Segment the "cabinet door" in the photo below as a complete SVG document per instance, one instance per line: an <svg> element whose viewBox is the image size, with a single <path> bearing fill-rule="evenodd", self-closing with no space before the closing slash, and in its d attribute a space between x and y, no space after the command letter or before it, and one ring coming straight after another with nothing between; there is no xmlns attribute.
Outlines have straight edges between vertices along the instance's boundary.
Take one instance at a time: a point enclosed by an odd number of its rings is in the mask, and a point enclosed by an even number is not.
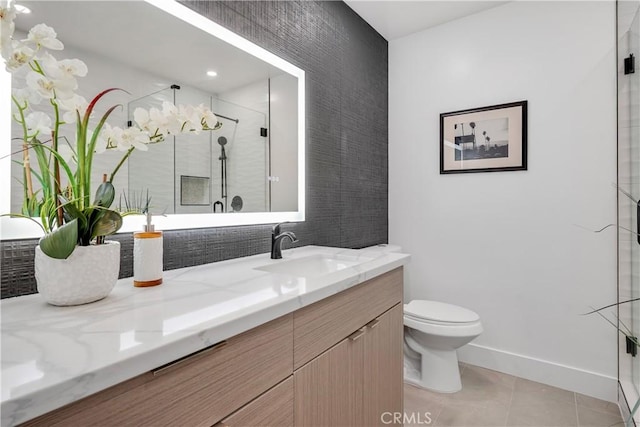
<svg viewBox="0 0 640 427"><path fill-rule="evenodd" d="M331 426L354 426L363 425L364 349L364 336L367 331L363 328L354 333L298 370L294 372L295 402L294 418L296 426L320 427Z"/></svg>
<svg viewBox="0 0 640 427"><path fill-rule="evenodd" d="M293 378L290 377L267 392L222 421L216 426L223 427L243 427L258 426L265 427L269 426L280 427L293 427Z"/></svg>
<svg viewBox="0 0 640 427"><path fill-rule="evenodd" d="M403 269L400 267L332 296L300 309L294 312L294 370L298 369L313 359L337 344L351 333L371 321L402 301L403 287Z"/></svg>
<svg viewBox="0 0 640 427"><path fill-rule="evenodd" d="M381 415L386 412L402 412L403 408L403 305L398 304L388 311L367 325L364 341L365 346L364 359L364 425L369 426L382 425Z"/></svg>

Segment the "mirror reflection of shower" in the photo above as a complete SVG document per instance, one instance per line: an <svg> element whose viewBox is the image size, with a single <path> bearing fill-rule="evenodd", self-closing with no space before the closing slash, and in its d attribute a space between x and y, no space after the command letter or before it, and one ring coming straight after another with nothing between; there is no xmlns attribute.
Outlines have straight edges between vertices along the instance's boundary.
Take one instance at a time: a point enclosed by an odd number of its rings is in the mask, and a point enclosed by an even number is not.
<svg viewBox="0 0 640 427"><path fill-rule="evenodd" d="M129 175L129 190L149 189L160 210L166 209L168 214L193 213L261 212L270 211L270 187L268 183L270 139L267 135L269 104L269 97L265 95L268 85L263 83L214 96L190 87L174 85L131 102L128 106L130 119L136 107L161 108L163 102L168 101L176 105L206 105L215 113L223 127L214 131L203 131L198 134L168 138L163 142L149 147L149 151L142 153L133 153L128 163ZM232 203L237 195L240 203Z"/></svg>

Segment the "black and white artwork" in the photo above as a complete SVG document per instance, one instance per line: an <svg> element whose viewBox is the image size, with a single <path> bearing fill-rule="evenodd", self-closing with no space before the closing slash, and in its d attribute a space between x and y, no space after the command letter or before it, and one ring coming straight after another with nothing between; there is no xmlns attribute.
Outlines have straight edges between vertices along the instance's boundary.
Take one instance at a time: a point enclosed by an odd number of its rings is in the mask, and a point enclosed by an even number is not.
<svg viewBox="0 0 640 427"><path fill-rule="evenodd" d="M527 170L527 101L510 103L440 114L440 173L486 172L495 171Z"/></svg>
<svg viewBox="0 0 640 427"><path fill-rule="evenodd" d="M507 118L499 118L490 120L472 121L465 123L458 123L454 124L455 134L455 146L456 144L455 157L456 161L477 159L496 158L508 157L509 152L508 129L509 122Z"/></svg>

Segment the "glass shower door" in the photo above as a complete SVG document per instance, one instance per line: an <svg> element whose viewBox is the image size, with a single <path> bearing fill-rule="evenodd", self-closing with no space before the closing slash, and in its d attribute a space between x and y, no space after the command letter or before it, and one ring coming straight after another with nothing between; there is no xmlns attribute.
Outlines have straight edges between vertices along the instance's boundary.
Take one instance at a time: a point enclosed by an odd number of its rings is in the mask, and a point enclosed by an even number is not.
<svg viewBox="0 0 640 427"><path fill-rule="evenodd" d="M146 199L147 192L151 199L152 213L175 214L176 209L173 190L175 185L174 180L175 172L174 149L175 143L174 138L171 137L160 143L149 145L149 150L145 152L134 150L128 161L128 180L127 197L131 203L139 204L141 197ZM162 103L166 101L175 103L175 89L167 88L128 103L128 120L133 122L133 114L136 108L142 108L146 109L155 108L162 109Z"/></svg>
<svg viewBox="0 0 640 427"><path fill-rule="evenodd" d="M640 54L640 1L636 0L617 1L618 35L618 185L620 190L618 194L619 229L618 233L619 301L640 298L640 243L636 234L638 230L638 206L637 202L640 197L640 70L638 70L638 58ZM620 346L619 367L621 387L628 404L632 410L640 400L640 355L634 356L627 354L625 342ZM620 328L630 335L640 338L640 301L629 304L622 304L619 308ZM629 63L635 63L635 73L630 70ZM637 419L640 411L636 411L635 418ZM628 425L634 425L631 420Z"/></svg>
<svg viewBox="0 0 640 427"><path fill-rule="evenodd" d="M640 70L635 69L634 73L626 74L627 80L625 87L628 91L626 99L628 99L629 125L627 129L629 145L628 149L629 157L629 171L627 182L621 182L621 188L627 188L636 203L626 197L625 201L628 207L631 229L637 231L639 206L637 202L640 197ZM640 297L640 237L631 234L629 241L630 265L630 284L634 297ZM640 10L640 1L630 2L635 5L635 14L626 35L629 55L634 55L633 60L636 69L640 51L640 20L639 16ZM632 315L634 336L640 335L640 304L634 304ZM633 365L633 383L640 396L640 361L636 361Z"/></svg>

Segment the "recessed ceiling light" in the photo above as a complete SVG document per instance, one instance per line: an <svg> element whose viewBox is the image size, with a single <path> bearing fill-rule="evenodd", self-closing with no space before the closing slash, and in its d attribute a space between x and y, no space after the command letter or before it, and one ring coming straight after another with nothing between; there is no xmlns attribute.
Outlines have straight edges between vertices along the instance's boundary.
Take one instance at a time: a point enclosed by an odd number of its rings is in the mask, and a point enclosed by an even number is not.
<svg viewBox="0 0 640 427"><path fill-rule="evenodd" d="M28 7L22 5L16 4L15 5L16 12L24 14L28 14L32 12L31 11Z"/></svg>
<svg viewBox="0 0 640 427"><path fill-rule="evenodd" d="M206 72L207 76L211 77L215 77L217 76L217 72L213 71L214 70L210 70Z"/></svg>

